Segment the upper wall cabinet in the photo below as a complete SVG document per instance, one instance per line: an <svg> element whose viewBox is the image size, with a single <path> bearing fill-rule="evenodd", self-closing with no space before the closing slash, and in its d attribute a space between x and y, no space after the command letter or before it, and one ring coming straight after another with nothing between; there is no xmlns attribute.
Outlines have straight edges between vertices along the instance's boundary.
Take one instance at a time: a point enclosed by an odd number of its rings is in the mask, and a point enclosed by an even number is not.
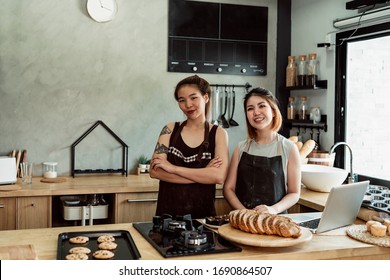
<svg viewBox="0 0 390 280"><path fill-rule="evenodd" d="M268 7L251 6L179 0L170 0L169 4L168 41L168 72L205 73L239 75L264 76L267 72L267 48L268 26Z"/></svg>

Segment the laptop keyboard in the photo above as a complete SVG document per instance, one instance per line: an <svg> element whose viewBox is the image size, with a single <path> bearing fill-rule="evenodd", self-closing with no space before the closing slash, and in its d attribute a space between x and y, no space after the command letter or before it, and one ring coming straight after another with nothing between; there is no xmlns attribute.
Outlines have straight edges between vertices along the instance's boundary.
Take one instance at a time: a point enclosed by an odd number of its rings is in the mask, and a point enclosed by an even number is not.
<svg viewBox="0 0 390 280"><path fill-rule="evenodd" d="M304 227L312 229L316 229L318 227L320 220L320 218L316 219L315 219L299 223L298 225Z"/></svg>

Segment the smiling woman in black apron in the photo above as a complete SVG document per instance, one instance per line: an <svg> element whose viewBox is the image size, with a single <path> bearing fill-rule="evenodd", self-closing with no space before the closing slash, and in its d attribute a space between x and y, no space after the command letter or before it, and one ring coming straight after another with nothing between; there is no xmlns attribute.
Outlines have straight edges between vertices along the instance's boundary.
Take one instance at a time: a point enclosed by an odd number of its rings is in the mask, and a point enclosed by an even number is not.
<svg viewBox="0 0 390 280"><path fill-rule="evenodd" d="M181 123L177 122L167 124L161 131L151 162L150 176L160 180L156 215L169 214L173 216L191 214L192 218L202 218L215 215L215 196L216 184L223 184L226 177L228 165L228 139L226 131L221 127L210 124L207 120L207 116L211 91L209 83L196 75L185 78L177 84L175 91L175 98L187 119Z"/></svg>
<svg viewBox="0 0 390 280"><path fill-rule="evenodd" d="M282 117L278 106L278 102L271 92L262 88L255 88L245 95L244 102L244 109L246 113L246 119L248 138L238 144L232 156L230 164L227 178L224 185L224 195L231 206L235 209L253 209L273 214L284 213L299 200L301 178L299 152L294 143L278 133L282 123Z"/></svg>

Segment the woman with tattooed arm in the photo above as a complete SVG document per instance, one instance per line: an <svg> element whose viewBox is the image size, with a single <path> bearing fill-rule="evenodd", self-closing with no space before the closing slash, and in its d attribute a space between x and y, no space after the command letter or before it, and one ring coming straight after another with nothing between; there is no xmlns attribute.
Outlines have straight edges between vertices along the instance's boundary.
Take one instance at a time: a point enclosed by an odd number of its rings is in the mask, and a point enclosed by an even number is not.
<svg viewBox="0 0 390 280"><path fill-rule="evenodd" d="M206 117L209 112L211 91L209 83L195 74L184 79L177 84L174 92L174 96L180 108L186 117L186 121L170 123L164 126L158 139L151 163L150 176L160 180L156 215L169 214L173 216L191 214L192 218L202 218L216 215L215 208L215 196L216 184L223 184L227 174L228 162L228 137L226 131L221 127L209 124Z"/></svg>

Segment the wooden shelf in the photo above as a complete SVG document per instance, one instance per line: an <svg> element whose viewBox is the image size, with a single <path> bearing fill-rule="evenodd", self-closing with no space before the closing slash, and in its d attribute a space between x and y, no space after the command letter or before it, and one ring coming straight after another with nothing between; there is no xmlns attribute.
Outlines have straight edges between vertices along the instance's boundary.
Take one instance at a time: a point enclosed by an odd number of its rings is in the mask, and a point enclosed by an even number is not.
<svg viewBox="0 0 390 280"><path fill-rule="evenodd" d="M313 120L306 120L292 119L294 120L289 119L285 119L284 121L284 125L285 125L291 129L294 127L297 128L308 128L323 129L326 133L327 131L327 115L321 115L321 122L317 123L314 123Z"/></svg>

